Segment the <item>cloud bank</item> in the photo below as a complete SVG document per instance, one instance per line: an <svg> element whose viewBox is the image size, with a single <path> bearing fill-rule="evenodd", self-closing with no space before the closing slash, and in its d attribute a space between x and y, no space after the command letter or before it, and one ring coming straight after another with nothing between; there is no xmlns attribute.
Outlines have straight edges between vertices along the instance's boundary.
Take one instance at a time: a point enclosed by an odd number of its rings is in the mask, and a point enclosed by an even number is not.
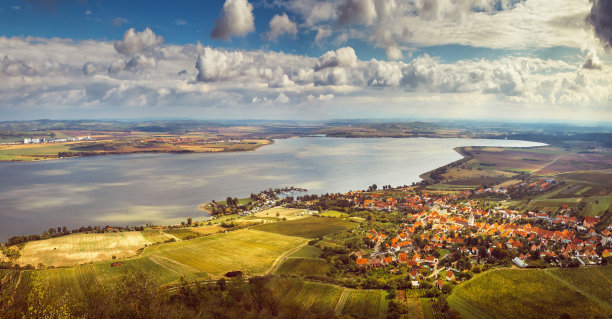
<svg viewBox="0 0 612 319"><path fill-rule="evenodd" d="M562 60L509 56L493 59L463 60L451 63L443 63L435 57L424 55L408 61L360 60L352 47L344 47L326 52L318 58L263 50L226 50L197 44L179 45L164 44L162 38L149 29L140 32L130 29L119 42L81 41L27 37L0 37L0 107L3 113L38 110L113 110L114 114L140 113L145 110L162 114L176 114L180 110L205 114L233 109L248 117L262 113L261 106L281 112L300 112L314 116L340 116L348 114L372 115L387 107L393 112L412 115L433 112L447 114L469 100L470 110L481 109L480 117L498 116L500 107L508 108L510 116L526 112L548 114L553 110L556 116L574 118L591 116L600 119L610 113L612 85L612 69L601 62L594 51L587 53L583 63L570 64Z"/></svg>
<svg viewBox="0 0 612 319"><path fill-rule="evenodd" d="M610 49L612 48L612 1L608 0L591 0L592 5L590 13L587 18L588 22L593 25L596 34L603 44L605 48Z"/></svg>

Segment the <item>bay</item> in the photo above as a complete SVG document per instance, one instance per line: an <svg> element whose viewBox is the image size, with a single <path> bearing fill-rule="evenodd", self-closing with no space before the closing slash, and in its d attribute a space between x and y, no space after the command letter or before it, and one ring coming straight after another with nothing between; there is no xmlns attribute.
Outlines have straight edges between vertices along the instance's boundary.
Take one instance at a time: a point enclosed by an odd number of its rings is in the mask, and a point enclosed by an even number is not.
<svg viewBox="0 0 612 319"><path fill-rule="evenodd" d="M354 139L321 137L323 138L296 138L277 140L272 144L251 152L180 154L138 154L76 158L48 161L15 163L11 162L0 163L0 241L15 235L38 234L50 227L66 226L70 229L82 226L108 225L177 224L189 217L199 220L206 218L205 214L197 209L198 204L212 200L224 200L227 196L246 197L265 189L288 186L307 188L309 192L319 194L364 189L373 184L399 186L418 182L420 174L462 158L453 148L461 146L489 146L530 147L544 145L534 142L507 140L421 138L372 138Z"/></svg>

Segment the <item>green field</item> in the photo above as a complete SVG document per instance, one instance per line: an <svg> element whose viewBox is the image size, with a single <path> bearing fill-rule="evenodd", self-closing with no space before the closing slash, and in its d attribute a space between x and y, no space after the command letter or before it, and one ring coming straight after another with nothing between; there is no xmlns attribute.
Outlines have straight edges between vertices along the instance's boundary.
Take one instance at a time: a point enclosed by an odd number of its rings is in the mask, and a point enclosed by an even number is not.
<svg viewBox="0 0 612 319"><path fill-rule="evenodd" d="M585 213L582 215L589 216L600 216L607 210L612 211L612 196L595 196L582 199L586 201Z"/></svg>
<svg viewBox="0 0 612 319"><path fill-rule="evenodd" d="M131 232L81 234L75 234L37 241L28 242L21 251L21 257L18 261L21 265L25 265L29 264L36 267L40 262L46 266L70 266L78 264L98 261L109 260L114 256L117 258L124 258L134 256L139 249L151 244L172 238L170 236L153 231L149 231L139 232L133 231Z"/></svg>
<svg viewBox="0 0 612 319"><path fill-rule="evenodd" d="M315 246L311 245L308 245L301 248L290 255L287 257L292 258L310 258L317 259L319 258L322 251L321 249Z"/></svg>
<svg viewBox="0 0 612 319"><path fill-rule="evenodd" d="M42 282L53 288L53 291L62 294L67 292L77 296L82 295L83 290L95 284L115 284L127 271L144 272L153 275L157 282L161 285L177 281L182 276L189 280L206 279L206 274L202 273L187 272L177 266L172 268L155 262L150 258L138 258L121 261L124 264L119 267L111 267L111 261L75 266L76 267L52 269L39 271L24 271L21 285L28 285L31 281L33 276Z"/></svg>
<svg viewBox="0 0 612 319"><path fill-rule="evenodd" d="M284 253L305 243L307 239L250 229L244 229L221 234L217 234L186 241L147 247L142 256L162 259L195 271L204 272L214 276L219 276L228 271L239 270L249 274L261 274L268 270L276 260Z"/></svg>
<svg viewBox="0 0 612 319"><path fill-rule="evenodd" d="M305 215L301 215L308 210L303 209L299 209L282 207L275 207L269 209L263 210L254 214L253 216L263 218L269 218L273 220L283 219L290 220L298 219L307 217Z"/></svg>
<svg viewBox="0 0 612 319"><path fill-rule="evenodd" d="M341 314L350 315L356 318L385 318L387 313L388 301L386 298L387 292L380 290L348 290L346 293L346 300Z"/></svg>
<svg viewBox="0 0 612 319"><path fill-rule="evenodd" d="M278 274L288 274L302 276L309 276L326 277L329 269L333 266L326 261L327 260L321 259L297 258L289 258L283 262L276 272Z"/></svg>
<svg viewBox="0 0 612 319"><path fill-rule="evenodd" d="M228 271L239 270L247 274L262 274L272 267L276 260L285 253L305 243L307 239L248 229L244 229L223 234L213 235L191 240L147 247L142 257L117 261L107 261L81 265L72 267L34 271L24 271L23 285L27 285L29 277L35 274L37 278L59 292L70 291L79 295L84 288L89 286L93 283L113 283L120 279L122 275L129 271L150 273L160 285L177 282L182 276L189 281L221 276ZM119 263L116 267L110 267L113 262Z"/></svg>
<svg viewBox="0 0 612 319"><path fill-rule="evenodd" d="M293 303L305 312L313 314L324 313L332 314L335 309L345 288L328 284L309 282L291 278L281 278L276 280L277 289L275 289L275 295L284 300Z"/></svg>
<svg viewBox="0 0 612 319"><path fill-rule="evenodd" d="M346 213L333 210L327 210L318 215L325 217L346 217L349 215Z"/></svg>
<svg viewBox="0 0 612 319"><path fill-rule="evenodd" d="M574 285L570 285L543 270L522 270L507 269L503 270L494 270L479 275L455 288L448 299L449 305L466 318L557 318L565 313L574 318L593 318L611 313L612 309L581 293ZM594 276L590 269L583 269L585 276Z"/></svg>
<svg viewBox="0 0 612 319"><path fill-rule="evenodd" d="M419 299L422 307L423 318L426 319L434 319L434 313L432 307L431 308L431 303L429 298L421 298Z"/></svg>
<svg viewBox="0 0 612 319"><path fill-rule="evenodd" d="M310 238L316 238L331 234L336 232L353 228L358 226L358 224L350 221L334 218L312 217L303 218L295 220L266 224L252 228L261 231L276 233L286 235Z"/></svg>
<svg viewBox="0 0 612 319"><path fill-rule="evenodd" d="M45 144L21 145L0 146L0 161L11 161L13 160L26 161L51 158L57 158L58 152L70 151L70 145L51 143L47 143Z"/></svg>
<svg viewBox="0 0 612 319"><path fill-rule="evenodd" d="M612 308L612 266L605 267L596 267L564 268L557 268L551 269L548 273L558 278L568 285L570 285L583 294L592 298L602 304Z"/></svg>

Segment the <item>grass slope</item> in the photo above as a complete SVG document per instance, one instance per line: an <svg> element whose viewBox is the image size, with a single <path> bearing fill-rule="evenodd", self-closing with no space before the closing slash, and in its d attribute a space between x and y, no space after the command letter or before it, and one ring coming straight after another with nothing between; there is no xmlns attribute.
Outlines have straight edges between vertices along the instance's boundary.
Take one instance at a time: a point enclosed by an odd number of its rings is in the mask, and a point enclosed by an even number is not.
<svg viewBox="0 0 612 319"><path fill-rule="evenodd" d="M178 238L178 239L183 240L200 236L199 233L194 231L189 228L179 228L175 229L168 229L164 230L164 233L169 234Z"/></svg>
<svg viewBox="0 0 612 319"><path fill-rule="evenodd" d="M289 258L282 264L276 272L278 274L289 274L301 276L312 276L325 277L328 271L331 267L331 264L322 259Z"/></svg>
<svg viewBox="0 0 612 319"><path fill-rule="evenodd" d="M565 313L569 314L572 318L592 318L609 314L612 309L604 306L579 292L573 287L545 273L546 270L526 270L506 269L486 272L455 288L448 300L451 307L459 312L465 318L556 318Z"/></svg>
<svg viewBox="0 0 612 319"><path fill-rule="evenodd" d="M565 268L567 269L557 268L553 269L547 273L559 278L567 284L573 286L577 290L586 295L593 298L607 306L612 308L612 280L609 278L612 277L612 266L608 266L604 267L591 267L587 268L583 267L577 268Z"/></svg>
<svg viewBox="0 0 612 319"><path fill-rule="evenodd" d="M342 310L342 315L349 315L358 318L385 318L387 312L388 302L386 299L387 292L380 290L349 290L347 292L346 301Z"/></svg>
<svg viewBox="0 0 612 319"><path fill-rule="evenodd" d="M191 240L149 247L144 251L143 256L164 258L174 263L216 276L223 275L226 271L239 270L249 274L262 274L284 253L306 242L307 239L251 229L243 229L222 234L217 234Z"/></svg>
<svg viewBox="0 0 612 319"><path fill-rule="evenodd" d="M142 248L146 245L165 240L170 238L170 236L164 235L160 235L150 231L143 232L126 232L95 234L76 234L58 237L45 240L28 242L22 250L20 259L18 260L20 264L25 265L29 264L35 266L41 263L47 266L69 266L94 261L110 260L114 255L118 258L124 258L132 256L136 254L138 249Z"/></svg>
<svg viewBox="0 0 612 319"><path fill-rule="evenodd" d="M301 309L313 314L322 313L333 313L334 310L343 292L344 288L328 284L301 281L301 280L290 278L281 278L276 281L277 287L274 292L277 296L293 303Z"/></svg>

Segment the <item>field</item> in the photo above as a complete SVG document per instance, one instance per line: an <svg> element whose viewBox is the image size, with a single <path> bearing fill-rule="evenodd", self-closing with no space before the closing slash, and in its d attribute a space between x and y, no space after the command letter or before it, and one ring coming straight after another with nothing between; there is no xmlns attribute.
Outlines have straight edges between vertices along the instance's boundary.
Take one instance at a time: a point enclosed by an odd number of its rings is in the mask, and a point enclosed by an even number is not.
<svg viewBox="0 0 612 319"><path fill-rule="evenodd" d="M593 298L607 306L612 307L612 266L607 267L597 267L587 268L583 267L577 268L565 268L567 269L556 268L549 271L550 274L557 277L568 284L574 287L583 294Z"/></svg>
<svg viewBox="0 0 612 319"><path fill-rule="evenodd" d="M420 301L422 309L423 317L425 319L434 319L434 313L432 308L431 303L429 298L421 298Z"/></svg>
<svg viewBox="0 0 612 319"><path fill-rule="evenodd" d="M378 290L347 290L344 305L342 309L342 314L346 315L350 315L356 318L385 318L387 310L388 302L386 299L387 292Z"/></svg>
<svg viewBox="0 0 612 319"><path fill-rule="evenodd" d="M276 280L277 289L275 289L275 295L298 306L302 310L312 314L325 313L331 314L335 310L345 288L332 285L319 283L307 282L296 279L288 278L281 278Z"/></svg>
<svg viewBox="0 0 612 319"><path fill-rule="evenodd" d="M22 285L26 285L33 279L32 276L53 288L53 290L59 293L69 292L77 295L95 283L100 284L112 284L119 280L128 271L144 272L153 275L156 281L161 285L177 281L182 275L188 280L207 279L206 274L202 273L184 271L177 265L170 267L157 262L152 258L139 258L133 259L121 260L123 264L119 267L111 267L112 262L110 261L82 265L66 268L51 269L39 271L23 271Z"/></svg>
<svg viewBox="0 0 612 319"><path fill-rule="evenodd" d="M346 213L333 210L326 210L320 214L320 216L327 217L345 217L349 215Z"/></svg>
<svg viewBox="0 0 612 319"><path fill-rule="evenodd" d="M280 255L305 243L307 239L251 229L243 229L226 233L207 236L191 240L149 247L145 249L143 256L159 261L160 259L194 272L203 272L215 276L220 276L229 271L238 270L248 274L261 274L268 270Z"/></svg>
<svg viewBox="0 0 612 319"><path fill-rule="evenodd" d="M300 308L313 314L334 312L338 315L349 315L355 318L386 318L388 302L386 299L387 292L380 290L358 290L343 288L338 286L327 284L301 281L296 279L288 278L282 278L278 280L277 295L287 300L293 301Z"/></svg>
<svg viewBox="0 0 612 319"><path fill-rule="evenodd" d="M235 141L227 141L225 136L203 132L186 134L188 135L171 134L160 132L136 132L86 131L52 131L56 138L61 138L90 135L95 140L88 140L54 143L26 144L12 144L0 145L0 161L26 161L56 159L60 157L58 153L62 153L63 157L114 154L123 154L147 152L218 152L249 151L271 143L268 139L242 139L243 133L231 137ZM45 137L49 138L52 132L41 132L35 138ZM22 142L24 137L30 136L31 132L21 137L16 142Z"/></svg>
<svg viewBox="0 0 612 319"><path fill-rule="evenodd" d="M36 267L40 262L46 266L68 266L95 261L109 260L114 256L117 258L124 258L132 256L136 254L138 249L157 242L161 242L172 237L165 235L161 235L154 231L147 231L143 232L126 232L95 234L76 234L37 241L28 242L21 251L21 256L18 261L21 265L25 265L29 264Z"/></svg>
<svg viewBox="0 0 612 319"><path fill-rule="evenodd" d="M0 145L0 161L28 161L37 160L54 159L58 158L58 152L62 152L69 151L71 144L74 144L75 142L69 143L38 144Z"/></svg>
<svg viewBox="0 0 612 319"><path fill-rule="evenodd" d="M195 227L191 228L192 231L197 233L201 235L208 235L223 232L227 229L218 225L212 225L210 226L203 226Z"/></svg>
<svg viewBox="0 0 612 319"><path fill-rule="evenodd" d="M336 218L314 217L309 217L301 219L266 224L252 228L261 231L269 232L286 235L310 238L316 238L331 234L339 231L349 229L358 226L358 224L350 221Z"/></svg>
<svg viewBox="0 0 612 319"><path fill-rule="evenodd" d="M60 292L69 291L80 293L86 287L92 283L111 283L117 280L127 271L133 271L149 273L157 280L160 285L169 284L177 281L182 277L190 281L215 277L219 277L229 271L239 270L249 275L265 273L285 254L305 243L307 239L248 229L243 229L222 234L212 235L191 240L152 246L147 247L142 255L137 258L105 261L80 265L72 267L23 272L26 285L28 276L36 274L37 278Z"/></svg>
<svg viewBox="0 0 612 319"><path fill-rule="evenodd" d="M610 152L604 153L583 152L579 153L569 154L561 156L553 163L537 171L538 174L551 174L576 171L582 171L604 169L612 167L612 157Z"/></svg>
<svg viewBox="0 0 612 319"><path fill-rule="evenodd" d="M283 262L276 272L278 274L288 274L300 276L309 276L326 277L328 270L333 266L323 259L295 258L289 258Z"/></svg>
<svg viewBox="0 0 612 319"><path fill-rule="evenodd" d="M322 251L321 249L315 246L309 245L307 245L296 251L287 257L292 258L307 258L318 259Z"/></svg>
<svg viewBox="0 0 612 319"><path fill-rule="evenodd" d="M174 229L166 229L165 228L164 233L168 234L177 238L180 240L190 239L193 238L198 237L201 235L199 233L192 230L192 228L176 228Z"/></svg>
<svg viewBox="0 0 612 319"><path fill-rule="evenodd" d="M303 209L299 209L280 207L275 207L270 209L264 210L256 213L252 216L259 217L269 218L270 217L282 219L285 218L288 220L292 220L306 217L298 215L308 210Z"/></svg>
<svg viewBox="0 0 612 319"><path fill-rule="evenodd" d="M557 318L565 313L574 318L592 318L609 314L612 308L588 296L583 295L579 289L545 270L494 270L479 275L455 288L448 300L450 306L464 317L469 318L506 318L511 317L550 318ZM584 272L583 276L600 276L589 269L580 270Z"/></svg>
<svg viewBox="0 0 612 319"><path fill-rule="evenodd" d="M597 170L599 171L581 172L575 172L556 175L555 178L566 184L552 191L543 194L531 200L528 206L531 209L538 209L547 212L554 212L566 205L571 208L581 207L580 214L584 216L600 216L607 210L612 210L612 170Z"/></svg>

